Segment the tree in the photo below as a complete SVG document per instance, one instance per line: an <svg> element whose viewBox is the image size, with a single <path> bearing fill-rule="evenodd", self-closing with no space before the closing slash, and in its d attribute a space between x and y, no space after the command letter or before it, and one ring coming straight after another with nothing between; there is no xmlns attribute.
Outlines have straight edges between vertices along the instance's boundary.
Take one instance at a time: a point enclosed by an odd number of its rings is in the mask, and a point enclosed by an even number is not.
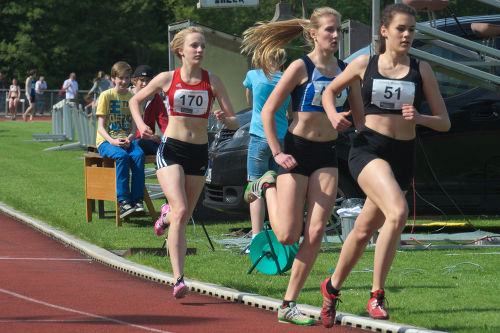
<svg viewBox="0 0 500 333"><path fill-rule="evenodd" d="M260 0L260 5L256 7L249 7L209 9L196 9L196 0L114 0L98 1L84 0L69 2L65 0L3 0L0 9L1 20L0 37L0 70L7 81L16 76L23 83L29 69L36 69L38 74L45 75L50 89L58 89L70 72L76 72L81 89L89 88L92 80L98 70L109 71L114 62L125 59L133 67L147 62L157 71L168 69L168 24L184 20L192 20L228 33L239 35L247 28L259 21L268 21L273 17L277 0ZM334 6L342 15L343 20L353 19L370 25L371 15L371 0L335 0ZM459 16L485 14L496 14L496 8L475 1L451 0L450 5ZM309 0L307 4L309 15L316 7L333 5L330 0ZM288 0L296 17L302 17L302 0ZM289 48L301 53L302 40ZM438 17L450 16L447 10L436 13ZM419 13L419 20L427 20L427 13ZM383 0L381 6L392 3L392 0Z"/></svg>

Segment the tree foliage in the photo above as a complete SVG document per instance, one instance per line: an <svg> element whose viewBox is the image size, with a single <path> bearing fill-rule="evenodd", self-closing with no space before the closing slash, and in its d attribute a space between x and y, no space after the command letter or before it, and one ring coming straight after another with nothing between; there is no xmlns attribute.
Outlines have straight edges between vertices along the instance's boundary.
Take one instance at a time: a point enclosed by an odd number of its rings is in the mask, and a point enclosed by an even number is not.
<svg viewBox="0 0 500 333"><path fill-rule="evenodd" d="M38 74L45 75L51 89L57 89L68 76L70 72L76 72L81 89L89 88L92 79L100 69L109 72L113 63L119 60L125 60L134 67L140 64L149 63L157 71L165 70L168 66L168 25L174 22L192 20L238 36L247 28L258 21L268 21L273 17L277 0L260 0L260 5L256 7L214 9L196 9L196 0L119 0L94 1L88 0L73 1L61 0L2 0L0 7L0 70L4 75L4 80L9 81L15 76L22 84L30 69L37 69ZM371 18L371 0L338 0L333 3L326 0L308 0L307 5L309 15L315 7L326 6L333 6L343 14L343 20L354 19L369 25ZM458 16L497 13L494 8L476 1L462 0L451 0L450 5ZM299 18L302 14L302 0L289 0L294 15ZM449 16L448 11L441 11L437 17ZM381 7L394 1L382 0ZM425 12L420 18L427 20Z"/></svg>

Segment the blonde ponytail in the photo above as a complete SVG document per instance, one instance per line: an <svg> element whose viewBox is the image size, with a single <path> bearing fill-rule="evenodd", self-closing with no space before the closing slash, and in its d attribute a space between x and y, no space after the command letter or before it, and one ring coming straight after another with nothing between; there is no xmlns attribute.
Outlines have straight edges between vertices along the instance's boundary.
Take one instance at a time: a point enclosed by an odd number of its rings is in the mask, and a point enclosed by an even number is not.
<svg viewBox="0 0 500 333"><path fill-rule="evenodd" d="M244 31L241 51L243 54L252 55L252 65L262 68L265 74L269 77L272 70L272 65L276 50L285 45L302 33L307 44L314 47L314 41L310 34L311 30L318 30L320 26L319 18L326 15L333 15L341 19L341 15L335 10L329 7L321 7L315 9L311 16L310 20L302 19L296 19L284 21L272 22L259 22L254 26Z"/></svg>

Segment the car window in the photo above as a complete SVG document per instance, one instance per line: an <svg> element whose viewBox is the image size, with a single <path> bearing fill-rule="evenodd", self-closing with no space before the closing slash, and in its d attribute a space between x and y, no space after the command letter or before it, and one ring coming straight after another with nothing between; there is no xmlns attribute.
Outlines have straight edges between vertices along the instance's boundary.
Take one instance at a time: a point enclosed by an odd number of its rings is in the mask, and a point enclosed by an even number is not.
<svg viewBox="0 0 500 333"><path fill-rule="evenodd" d="M442 96L446 98L458 95L477 87L477 86L472 83L450 76L444 73L439 72L435 72L436 79L437 79ZM458 62L463 62L472 61L472 59L465 56L440 47L433 45L423 45L420 49L430 53L444 58L450 60ZM485 67L474 67L481 70L485 70ZM475 40L475 42L482 43L482 40ZM498 49L498 43L492 43L497 45L493 46Z"/></svg>

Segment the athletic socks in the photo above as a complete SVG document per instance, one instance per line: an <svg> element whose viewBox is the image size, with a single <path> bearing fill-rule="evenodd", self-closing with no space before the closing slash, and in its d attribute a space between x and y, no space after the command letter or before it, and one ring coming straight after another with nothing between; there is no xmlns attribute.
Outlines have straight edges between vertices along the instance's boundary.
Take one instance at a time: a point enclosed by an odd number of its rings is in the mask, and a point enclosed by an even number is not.
<svg viewBox="0 0 500 333"><path fill-rule="evenodd" d="M374 297L374 292L370 292L370 299ZM378 289L382 291L382 293L384 293L384 289Z"/></svg>
<svg viewBox="0 0 500 333"><path fill-rule="evenodd" d="M285 300L283 298L282 304L281 308L282 306L283 309L289 306L291 305L289 304L295 301Z"/></svg>
<svg viewBox="0 0 500 333"><path fill-rule="evenodd" d="M326 289L328 293L328 294L332 295L339 296L340 290L338 290L333 287L331 283L331 278L326 285Z"/></svg>
<svg viewBox="0 0 500 333"><path fill-rule="evenodd" d="M175 286L179 285L180 283L184 282L183 277L185 276L181 275L177 280L175 284Z"/></svg>
<svg viewBox="0 0 500 333"><path fill-rule="evenodd" d="M276 184L274 183L264 183L262 186L262 197L266 198L265 197L266 191L271 188L276 188Z"/></svg>

